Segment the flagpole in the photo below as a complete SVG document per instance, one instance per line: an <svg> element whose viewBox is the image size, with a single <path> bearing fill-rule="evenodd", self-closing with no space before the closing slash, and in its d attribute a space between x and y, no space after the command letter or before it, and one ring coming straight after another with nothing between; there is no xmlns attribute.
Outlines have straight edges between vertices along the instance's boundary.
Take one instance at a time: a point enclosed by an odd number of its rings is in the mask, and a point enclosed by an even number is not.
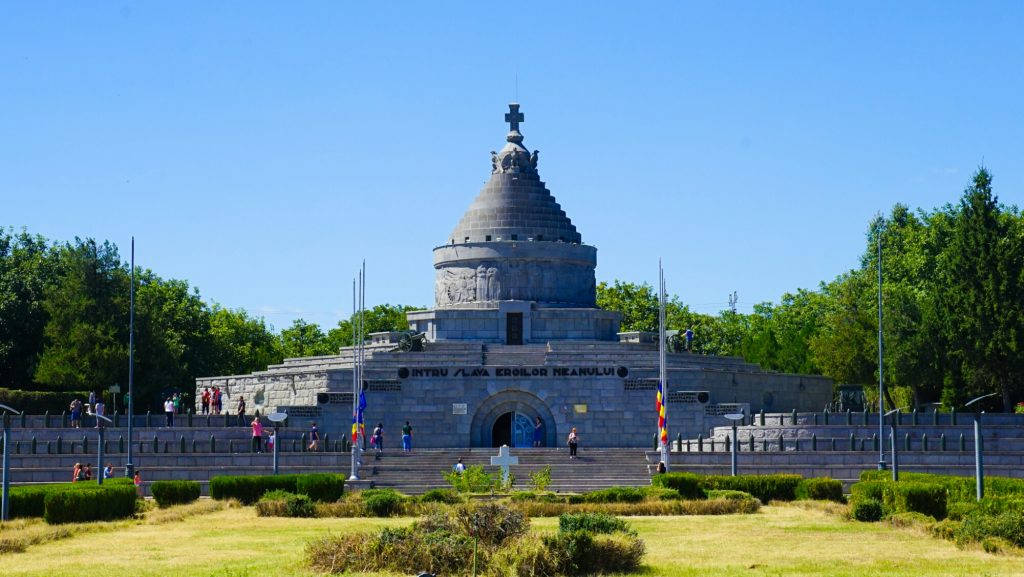
<svg viewBox="0 0 1024 577"><path fill-rule="evenodd" d="M351 325L353 338L352 355L352 368L353 380L352 384L353 398L353 428L356 433L352 443L351 452L351 470L349 480L359 480L358 473L358 427L357 423L358 403L358 392L357 388L358 378L357 371L356 340L357 335L355 329L356 320L354 317ZM352 290L353 306L353 315L355 315L357 299L356 292L356 279L353 278Z"/></svg>
<svg viewBox="0 0 1024 577"><path fill-rule="evenodd" d="M360 292L359 303L360 311L359 320L360 329L359 352L360 359L359 362L359 372L358 393L362 393L362 386L364 381L365 349L365 291L366 271L365 258L362 262L362 267L360 275ZM365 442L365 429L359 426L359 436L362 442Z"/></svg>
<svg viewBox="0 0 1024 577"><path fill-rule="evenodd" d="M663 433L667 432L667 415L668 393L667 386L665 342L666 338L665 317L665 283L661 259L659 259L659 378L662 390L662 412L665 423L663 429L658 432L661 451L661 458L667 470L669 466L670 446L669 442Z"/></svg>
<svg viewBox="0 0 1024 577"><path fill-rule="evenodd" d="M135 278L134 255L134 236L131 236L131 245L130 298L129 339L129 362L127 411L128 415L128 437L127 460L125 467L126 478L134 478L134 468L132 444L133 440L133 426L134 414L133 393L134 371L134 296ZM99 467L103 467L103 463L99 463Z"/></svg>

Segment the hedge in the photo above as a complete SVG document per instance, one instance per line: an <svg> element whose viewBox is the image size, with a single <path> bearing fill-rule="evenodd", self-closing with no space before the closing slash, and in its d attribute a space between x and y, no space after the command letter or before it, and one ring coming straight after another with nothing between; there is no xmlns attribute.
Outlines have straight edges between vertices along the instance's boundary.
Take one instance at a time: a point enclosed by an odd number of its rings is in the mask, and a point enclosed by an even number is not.
<svg viewBox="0 0 1024 577"><path fill-rule="evenodd" d="M135 487L119 484L92 490L78 491L70 490L50 492L46 495L44 517L47 523L52 524L74 523L111 520L129 518L135 514L137 495Z"/></svg>
<svg viewBox="0 0 1024 577"><path fill-rule="evenodd" d="M159 507L164 508L173 505L190 503L197 500L200 496L201 491L200 484L196 481L178 480L154 481L150 486L150 490Z"/></svg>
<svg viewBox="0 0 1024 577"><path fill-rule="evenodd" d="M976 492L975 481L973 477L964 477L923 473L900 473L900 481L919 482L943 485L948 491L948 504L963 502L973 502L976 498ZM992 476L984 478L986 495L998 495L1002 496L1017 495L1024 497L1024 479ZM861 481L891 481L891 471L866 470L862 472L860 476Z"/></svg>
<svg viewBox="0 0 1024 577"><path fill-rule="evenodd" d="M890 481L862 481L851 486L851 501L855 504L860 501L871 500L881 501L886 515L905 512L916 512L931 516L938 520L944 519L947 515L947 505L948 493L946 487L941 484L907 481L894 482Z"/></svg>
<svg viewBox="0 0 1024 577"><path fill-rule="evenodd" d="M324 473L298 475L296 479L296 493L308 496L312 501L325 502L333 502L339 500L343 495L346 477L340 474Z"/></svg>
<svg viewBox="0 0 1024 577"><path fill-rule="evenodd" d="M89 397L89 392L73 391L33 391L14 389L0 388L0 404L11 406L29 414L43 414L48 411L52 414L58 414L69 409L71 402L76 399L85 400Z"/></svg>
<svg viewBox="0 0 1024 577"><path fill-rule="evenodd" d="M793 474L772 474L766 475L712 476L701 477L701 485L704 490L723 489L736 490L749 493L764 503L774 500L785 501L792 501L796 499L796 489L802 480L801 476Z"/></svg>
<svg viewBox="0 0 1024 577"><path fill-rule="evenodd" d="M44 517L45 511L45 499L50 493L68 491L85 491L121 485L132 486L132 480L125 478L106 479L101 487L95 482L62 483L14 486L10 488L10 518Z"/></svg>
<svg viewBox="0 0 1024 577"><path fill-rule="evenodd" d="M701 483L702 477L692 473L663 473L655 475L652 479L652 485L663 487L676 490L685 499L701 499L705 498L705 493Z"/></svg>
<svg viewBox="0 0 1024 577"><path fill-rule="evenodd" d="M212 477L209 484L210 496L215 500L236 499L246 505L252 505L261 498L264 493L277 489L283 490L292 493L296 493L297 475L250 475L246 476L216 476Z"/></svg>
<svg viewBox="0 0 1024 577"><path fill-rule="evenodd" d="M339 474L315 473L311 474L226 476L214 476L210 481L210 497L219 500L235 498L245 505L253 505L268 491L281 490L297 494L305 494L315 501L336 501L342 497L345 477Z"/></svg>
<svg viewBox="0 0 1024 577"><path fill-rule="evenodd" d="M796 489L796 499L827 500L841 503L845 501L843 493L843 485L841 481L826 477L822 478L815 478L803 479L798 485Z"/></svg>

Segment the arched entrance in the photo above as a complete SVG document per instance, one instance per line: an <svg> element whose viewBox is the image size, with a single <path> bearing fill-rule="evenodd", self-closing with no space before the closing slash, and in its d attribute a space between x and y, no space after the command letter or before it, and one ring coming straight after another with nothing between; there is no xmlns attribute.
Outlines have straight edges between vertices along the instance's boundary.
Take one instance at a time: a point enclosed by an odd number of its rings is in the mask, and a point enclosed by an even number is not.
<svg viewBox="0 0 1024 577"><path fill-rule="evenodd" d="M511 411L502 414L495 421L492 427L491 446L498 447L505 445L512 447L533 447L535 421L525 414ZM541 444L544 445L543 432L543 422L541 428Z"/></svg>
<svg viewBox="0 0 1024 577"><path fill-rule="evenodd" d="M495 447L505 444L517 447L532 447L534 424L539 417L542 425L541 446L556 447L556 423L555 418L544 401L531 393L519 390L507 390L495 394L485 400L475 411L470 430L470 447Z"/></svg>

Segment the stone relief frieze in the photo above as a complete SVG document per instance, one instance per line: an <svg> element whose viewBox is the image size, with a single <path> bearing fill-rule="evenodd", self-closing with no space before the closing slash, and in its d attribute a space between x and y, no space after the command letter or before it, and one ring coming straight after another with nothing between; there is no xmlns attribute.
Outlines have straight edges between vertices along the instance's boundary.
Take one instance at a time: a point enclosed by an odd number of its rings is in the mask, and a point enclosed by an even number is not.
<svg viewBox="0 0 1024 577"><path fill-rule="evenodd" d="M435 281L435 303L440 307L476 302L490 302L502 300L529 300L558 303L574 303L586 306L593 306L595 298L595 279L593 269L585 266L564 265L555 268L536 262L523 262L512 261L504 263L483 262L474 267L445 267L437 271Z"/></svg>

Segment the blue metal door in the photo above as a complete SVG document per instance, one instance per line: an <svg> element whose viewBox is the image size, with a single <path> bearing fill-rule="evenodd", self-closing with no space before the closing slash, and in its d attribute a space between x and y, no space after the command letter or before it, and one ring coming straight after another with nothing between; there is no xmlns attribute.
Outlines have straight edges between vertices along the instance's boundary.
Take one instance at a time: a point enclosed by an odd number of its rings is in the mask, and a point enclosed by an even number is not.
<svg viewBox="0 0 1024 577"><path fill-rule="evenodd" d="M528 416L519 413L515 413L512 425L512 447L531 447L532 443L534 426L531 420Z"/></svg>

